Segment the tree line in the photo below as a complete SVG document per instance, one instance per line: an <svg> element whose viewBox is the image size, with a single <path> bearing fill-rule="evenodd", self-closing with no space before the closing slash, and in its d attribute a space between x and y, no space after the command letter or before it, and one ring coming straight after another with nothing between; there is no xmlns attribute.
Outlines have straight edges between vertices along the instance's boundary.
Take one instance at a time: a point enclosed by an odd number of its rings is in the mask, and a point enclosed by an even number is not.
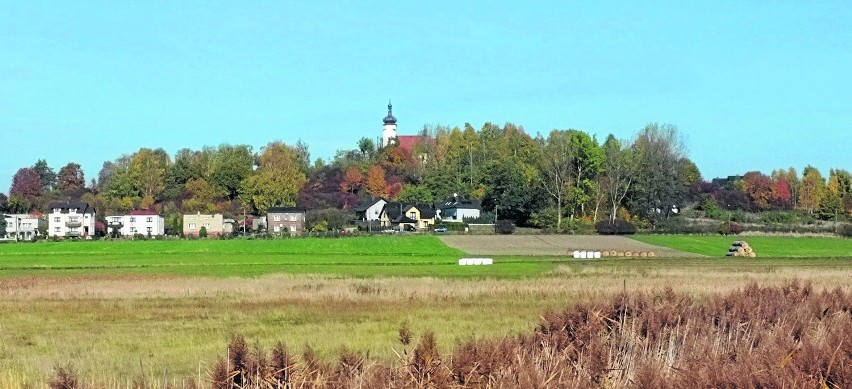
<svg viewBox="0 0 852 389"><path fill-rule="evenodd" d="M849 217L852 212L852 179L846 170L832 169L827 180L814 167L806 167L800 178L794 168L777 170L768 175L753 171L725 182L704 182L697 166L689 159L680 133L674 125L651 123L640 129L632 139L620 139L610 134L602 141L585 131L569 129L531 136L519 125L486 123L481 127L424 126L413 149L394 146L380 148L369 138L361 138L353 148L339 150L329 163L319 159L311 162L308 146L300 141L290 145L275 141L255 151L251 146L225 144L198 150L182 149L172 156L162 149L143 148L103 164L96 177L87 182L80 165L71 162L56 171L41 159L16 171L7 197L0 193L0 210L11 213L45 212L49 201L76 198L94 205L101 218L110 214L123 214L137 208L155 209L166 217L177 228L183 213L264 214L269 207L298 205L321 213L326 225L346 224L345 212L365 199L379 197L407 202L430 203L442 200L456 193L480 201L489 218L513 220L516 224L562 231L603 220L639 220L652 226L677 214L683 207L696 202L699 209L738 209L752 211L796 209L825 218Z"/></svg>

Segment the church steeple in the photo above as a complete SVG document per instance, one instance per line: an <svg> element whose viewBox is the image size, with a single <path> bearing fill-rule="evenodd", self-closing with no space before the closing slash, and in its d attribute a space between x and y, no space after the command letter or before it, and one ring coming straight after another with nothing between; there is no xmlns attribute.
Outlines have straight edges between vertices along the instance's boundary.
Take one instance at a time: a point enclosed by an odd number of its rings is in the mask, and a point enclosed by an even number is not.
<svg viewBox="0 0 852 389"><path fill-rule="evenodd" d="M386 147L392 143L396 143L397 137L397 119L393 116L392 111L392 105L389 99L388 112L387 116L383 119L383 123L382 140L381 147Z"/></svg>
<svg viewBox="0 0 852 389"><path fill-rule="evenodd" d="M396 124L396 119L392 114L392 105L390 99L389 100L388 109L388 113L386 117L383 120L384 124Z"/></svg>

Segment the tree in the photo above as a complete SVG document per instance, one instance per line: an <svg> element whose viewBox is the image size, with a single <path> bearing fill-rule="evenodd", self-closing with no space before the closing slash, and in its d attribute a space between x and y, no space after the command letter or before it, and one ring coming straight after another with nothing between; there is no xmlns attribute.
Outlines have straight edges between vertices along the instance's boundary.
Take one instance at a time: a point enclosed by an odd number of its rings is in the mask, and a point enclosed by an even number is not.
<svg viewBox="0 0 852 389"><path fill-rule="evenodd" d="M43 205L43 182L38 172L33 168L20 168L13 177L12 184L9 193L11 198L10 202L16 204L19 211L22 210L28 212Z"/></svg>
<svg viewBox="0 0 852 389"><path fill-rule="evenodd" d="M259 211L264 213L271 206L294 206L298 192L307 180L299 151L280 142L269 143L262 151L259 160L259 168L242 183L240 194L244 204L249 204Z"/></svg>
<svg viewBox="0 0 852 389"><path fill-rule="evenodd" d="M246 145L220 145L218 149L211 159L209 169L208 180L210 184L218 187L225 193L228 200L232 200L237 197L242 181L250 175L253 171L254 157L250 146Z"/></svg>
<svg viewBox="0 0 852 389"><path fill-rule="evenodd" d="M222 190L210 184L203 178L191 179L185 186L183 205L184 212L192 213L196 212L207 213L213 213L216 209L216 203L222 200L225 194Z"/></svg>
<svg viewBox="0 0 852 389"><path fill-rule="evenodd" d="M772 195L773 201L777 207L784 209L789 209L792 205L792 195L791 191L790 186L786 180L782 178L778 178L775 182L773 189Z"/></svg>
<svg viewBox="0 0 852 389"><path fill-rule="evenodd" d="M376 149L374 141L368 138L364 137L358 141L358 148L361 153L363 159L369 159L374 154Z"/></svg>
<svg viewBox="0 0 852 389"><path fill-rule="evenodd" d="M636 168L634 156L632 149L623 145L627 142L618 141L611 133L603 144L603 166L604 178L601 183L602 190L608 194L608 199L611 206L610 221L614 223L616 218L618 207L623 203L624 199L629 191L634 180Z"/></svg>
<svg viewBox="0 0 852 389"><path fill-rule="evenodd" d="M821 198L825 189L825 181L817 169L811 166L807 166L804 170L799 193L798 203L800 207L808 212L808 214L812 214L819 206Z"/></svg>
<svg viewBox="0 0 852 389"><path fill-rule="evenodd" d="M80 165L72 162L71 162L60 169L57 179L56 187L61 193L68 194L77 191L85 187L85 180L83 172Z"/></svg>
<svg viewBox="0 0 852 389"><path fill-rule="evenodd" d="M170 157L161 149L154 149L142 148L131 158L128 174L132 185L145 201L152 203L160 198L165 186L165 177L166 171L170 164Z"/></svg>
<svg viewBox="0 0 852 389"><path fill-rule="evenodd" d="M554 130L549 135L543 146L543 152L539 167L541 172L540 181L542 187L555 202L557 214L557 229L561 229L561 224L563 212L562 210L566 200L566 194L569 189L569 184L573 173L572 156L570 155L572 149L567 132Z"/></svg>
<svg viewBox="0 0 852 389"><path fill-rule="evenodd" d="M666 219L670 217L674 208L679 207L686 197L687 189L680 178L681 165L685 156L683 141L674 125L651 123L643 128L638 134L633 146L637 161L637 176L630 199L632 213L637 214L653 222L660 219Z"/></svg>
<svg viewBox="0 0 852 389"><path fill-rule="evenodd" d="M42 191L46 193L51 191L54 187L56 183L56 174L54 170L48 166L47 162L43 159L39 159L32 167L37 173L39 175Z"/></svg>
<svg viewBox="0 0 852 389"><path fill-rule="evenodd" d="M373 165L368 170L366 187L367 193L374 197L388 197L388 190L385 171L380 165Z"/></svg>
<svg viewBox="0 0 852 389"><path fill-rule="evenodd" d="M770 209L771 203L773 199L773 191L774 183L770 177L756 171L746 173L743 177L743 190L749 197L755 209L759 211L764 211Z"/></svg>
<svg viewBox="0 0 852 389"><path fill-rule="evenodd" d="M0 213L5 212L7 211L8 203L8 198L4 193L0 193Z"/></svg>
<svg viewBox="0 0 852 389"><path fill-rule="evenodd" d="M340 189L345 192L355 194L359 191L364 184L364 178L360 170L356 166L351 166L346 172L343 177L343 180L340 185Z"/></svg>
<svg viewBox="0 0 852 389"><path fill-rule="evenodd" d="M429 190L423 185L409 184L403 186L398 197L399 201L415 203L430 204L435 200Z"/></svg>

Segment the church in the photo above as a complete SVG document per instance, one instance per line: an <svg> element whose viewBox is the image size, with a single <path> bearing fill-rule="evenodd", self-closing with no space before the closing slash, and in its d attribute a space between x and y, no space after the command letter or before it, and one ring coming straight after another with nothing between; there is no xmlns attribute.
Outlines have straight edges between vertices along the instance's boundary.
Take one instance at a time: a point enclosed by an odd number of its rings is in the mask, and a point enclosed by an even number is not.
<svg viewBox="0 0 852 389"><path fill-rule="evenodd" d="M419 135L397 135L397 119L393 116L391 103L389 100L387 116L383 120L383 126L381 142L380 146L383 148L391 145L395 145L411 154L413 151L415 146L421 141L423 137Z"/></svg>

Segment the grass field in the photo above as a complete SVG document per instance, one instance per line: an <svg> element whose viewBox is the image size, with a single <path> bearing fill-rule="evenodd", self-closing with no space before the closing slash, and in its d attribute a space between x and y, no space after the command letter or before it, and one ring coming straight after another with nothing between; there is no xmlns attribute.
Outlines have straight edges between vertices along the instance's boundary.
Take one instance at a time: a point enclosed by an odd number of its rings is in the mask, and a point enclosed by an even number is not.
<svg viewBox="0 0 852 389"><path fill-rule="evenodd" d="M816 258L737 259L717 258L672 258L579 261L557 256L497 255L494 266L457 266L456 261L466 254L430 236L383 236L333 239L299 239L242 241L46 242L0 246L0 387L41 387L56 364L71 361L84 378L103 383L105 387L126 387L137 378L178 383L204 379L215 358L222 354L230 334L244 334L249 341L268 347L280 339L297 352L309 344L324 358L333 358L343 347L368 354L371 359L393 360L398 349L397 330L403 321L410 322L415 335L433 329L443 351L464 340L501 337L528 331L537 324L542 312L621 291L655 291L669 286L697 297L723 292L750 282L775 285L794 278L812 282L816 288L851 287L852 272L848 255L820 255ZM670 247L682 237L666 237L670 240L651 243Z"/></svg>
<svg viewBox="0 0 852 389"><path fill-rule="evenodd" d="M852 257L852 239L836 238L787 237L745 236L738 237L732 236L653 235L638 235L631 238L649 244L671 248L676 250L714 257L724 257L732 242L738 240L746 240L759 257L774 258L807 258Z"/></svg>

